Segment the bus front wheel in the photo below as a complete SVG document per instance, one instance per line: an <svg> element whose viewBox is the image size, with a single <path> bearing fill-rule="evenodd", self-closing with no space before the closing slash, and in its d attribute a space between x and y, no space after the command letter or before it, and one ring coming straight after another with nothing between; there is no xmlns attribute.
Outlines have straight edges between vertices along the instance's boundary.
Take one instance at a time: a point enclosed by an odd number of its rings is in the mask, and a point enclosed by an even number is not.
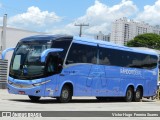
<svg viewBox="0 0 160 120"><path fill-rule="evenodd" d="M38 102L40 98L41 97L35 96L28 96L32 102Z"/></svg>
<svg viewBox="0 0 160 120"><path fill-rule="evenodd" d="M66 103L70 101L72 98L72 92L71 88L67 85L64 85L62 89L60 97L57 97L58 102L62 103Z"/></svg>
<svg viewBox="0 0 160 120"><path fill-rule="evenodd" d="M130 87L129 87L126 92L125 101L127 102L131 102L133 99L133 89Z"/></svg>

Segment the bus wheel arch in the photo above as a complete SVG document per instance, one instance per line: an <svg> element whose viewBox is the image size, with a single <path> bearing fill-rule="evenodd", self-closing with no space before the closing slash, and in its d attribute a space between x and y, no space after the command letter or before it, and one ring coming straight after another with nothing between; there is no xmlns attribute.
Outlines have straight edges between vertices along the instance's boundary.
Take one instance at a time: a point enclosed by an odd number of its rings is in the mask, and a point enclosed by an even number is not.
<svg viewBox="0 0 160 120"><path fill-rule="evenodd" d="M72 99L73 93L73 84L69 82L68 82L64 84L61 89L60 95L61 96L57 97L58 102L62 103L66 103L70 101Z"/></svg>
<svg viewBox="0 0 160 120"><path fill-rule="evenodd" d="M131 102L133 100L134 94L134 86L133 85L129 85L126 90L125 99L126 102Z"/></svg>
<svg viewBox="0 0 160 120"><path fill-rule="evenodd" d="M143 92L143 87L140 85L139 85L134 93L134 101L136 102L140 102L141 98L142 100Z"/></svg>

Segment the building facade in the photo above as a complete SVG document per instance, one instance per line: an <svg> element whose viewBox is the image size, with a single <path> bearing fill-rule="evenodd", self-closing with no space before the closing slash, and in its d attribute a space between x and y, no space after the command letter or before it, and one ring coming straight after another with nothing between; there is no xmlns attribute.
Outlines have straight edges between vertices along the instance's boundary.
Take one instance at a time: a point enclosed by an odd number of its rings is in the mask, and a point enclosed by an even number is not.
<svg viewBox="0 0 160 120"><path fill-rule="evenodd" d="M94 39L99 40L108 41L109 43L110 39L110 35L112 34L104 35L106 34L103 34L100 30L98 34L94 36Z"/></svg>
<svg viewBox="0 0 160 120"><path fill-rule="evenodd" d="M136 22L132 20L128 20L127 18L123 18L119 19L112 23L111 39L110 42L112 42L116 44L123 45L125 45L128 41L132 40L135 36L140 35L138 34L151 33L160 34L160 26L156 25L158 26L152 26L147 23L143 22Z"/></svg>

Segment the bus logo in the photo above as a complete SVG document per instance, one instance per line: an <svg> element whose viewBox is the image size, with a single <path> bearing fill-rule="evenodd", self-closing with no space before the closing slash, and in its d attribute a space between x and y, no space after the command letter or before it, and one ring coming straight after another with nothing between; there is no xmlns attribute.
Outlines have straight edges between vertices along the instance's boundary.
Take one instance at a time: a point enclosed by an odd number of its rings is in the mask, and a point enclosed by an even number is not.
<svg viewBox="0 0 160 120"><path fill-rule="evenodd" d="M141 71L140 71L136 69L131 69L121 68L120 71L121 74L132 75L141 75Z"/></svg>

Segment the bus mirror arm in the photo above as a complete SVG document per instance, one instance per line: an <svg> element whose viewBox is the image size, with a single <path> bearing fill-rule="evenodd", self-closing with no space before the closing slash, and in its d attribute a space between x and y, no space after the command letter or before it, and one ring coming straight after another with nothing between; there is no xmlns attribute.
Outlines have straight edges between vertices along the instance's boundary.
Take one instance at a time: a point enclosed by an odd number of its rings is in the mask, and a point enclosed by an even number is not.
<svg viewBox="0 0 160 120"><path fill-rule="evenodd" d="M64 50L61 48L49 48L51 49L47 49L42 52L41 57L41 62L45 62L46 58L47 57L49 53L54 52L62 52Z"/></svg>
<svg viewBox="0 0 160 120"><path fill-rule="evenodd" d="M2 60L5 60L6 53L10 51L12 51L16 48L9 48L5 49L2 53Z"/></svg>

